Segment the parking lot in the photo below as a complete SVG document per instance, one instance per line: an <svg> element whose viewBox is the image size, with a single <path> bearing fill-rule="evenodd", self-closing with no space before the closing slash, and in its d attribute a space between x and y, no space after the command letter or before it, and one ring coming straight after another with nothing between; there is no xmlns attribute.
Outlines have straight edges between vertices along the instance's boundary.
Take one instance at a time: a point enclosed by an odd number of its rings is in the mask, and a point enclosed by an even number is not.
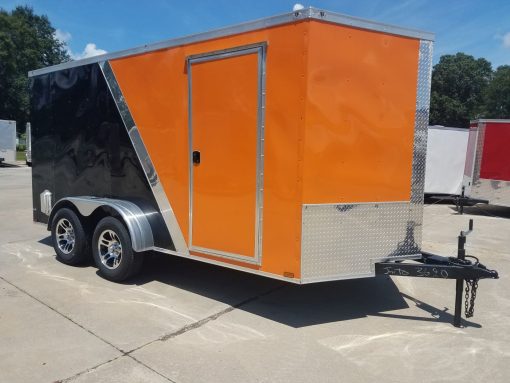
<svg viewBox="0 0 510 383"><path fill-rule="evenodd" d="M425 209L423 250L454 256L459 231L467 228L469 218L474 218L475 231L468 237L468 253L478 256L482 262L499 271L501 279L480 281L474 315L461 330L452 326L455 281L449 280L381 277L299 286L166 255L150 254L140 276L121 285L101 279L92 264L74 268L57 262L45 226L32 223L31 172L26 166L0 169L0 382L251 382L392 382L471 381L510 382L510 213L508 209L485 207L466 208L466 215L460 216L448 205L427 205Z"/></svg>

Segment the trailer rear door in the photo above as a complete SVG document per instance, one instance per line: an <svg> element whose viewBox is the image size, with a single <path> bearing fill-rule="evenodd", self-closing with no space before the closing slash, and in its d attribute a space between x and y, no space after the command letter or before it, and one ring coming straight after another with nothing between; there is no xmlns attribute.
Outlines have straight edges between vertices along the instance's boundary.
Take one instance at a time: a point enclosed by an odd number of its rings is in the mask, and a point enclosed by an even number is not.
<svg viewBox="0 0 510 383"><path fill-rule="evenodd" d="M188 59L189 92L190 176L190 249L206 254L236 259L258 264L260 260L260 230L261 198L259 194L262 176L261 163L261 109L262 47L251 47L244 49L237 49L192 57Z"/></svg>

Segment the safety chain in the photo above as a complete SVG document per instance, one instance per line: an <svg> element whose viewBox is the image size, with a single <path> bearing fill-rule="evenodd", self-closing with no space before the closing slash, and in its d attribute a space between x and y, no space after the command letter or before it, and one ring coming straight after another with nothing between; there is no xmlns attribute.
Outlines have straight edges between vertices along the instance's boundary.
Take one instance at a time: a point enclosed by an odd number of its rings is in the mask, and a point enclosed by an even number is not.
<svg viewBox="0 0 510 383"><path fill-rule="evenodd" d="M478 279L470 280L465 279L465 283L466 281L465 294L465 317L468 318L472 317L474 313L474 307L476 296L478 284ZM470 294L470 288L471 290L471 297Z"/></svg>

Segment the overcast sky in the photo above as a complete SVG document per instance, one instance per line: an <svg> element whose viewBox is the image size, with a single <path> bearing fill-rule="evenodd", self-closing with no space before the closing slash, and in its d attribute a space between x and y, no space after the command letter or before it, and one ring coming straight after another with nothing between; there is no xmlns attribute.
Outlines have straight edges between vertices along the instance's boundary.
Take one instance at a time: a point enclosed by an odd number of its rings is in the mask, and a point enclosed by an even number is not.
<svg viewBox="0 0 510 383"><path fill-rule="evenodd" d="M59 38L66 41L73 57L78 58L129 48L147 43L209 30L272 15L291 11L296 1L278 0L237 1L213 0L94 0L67 1L49 0L0 0L0 7L9 10L20 4L31 5L38 14L47 14L56 29ZM486 57L495 67L510 63L510 0L336 0L316 0L311 3L299 1L305 5L388 23L431 31L437 35L434 52L435 62L443 55L460 51L479 57Z"/></svg>

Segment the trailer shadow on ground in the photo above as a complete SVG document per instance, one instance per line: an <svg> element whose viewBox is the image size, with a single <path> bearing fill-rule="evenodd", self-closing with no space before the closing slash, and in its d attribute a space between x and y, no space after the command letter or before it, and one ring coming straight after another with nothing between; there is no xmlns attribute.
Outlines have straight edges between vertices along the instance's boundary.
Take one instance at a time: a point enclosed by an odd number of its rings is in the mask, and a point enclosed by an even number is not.
<svg viewBox="0 0 510 383"><path fill-rule="evenodd" d="M123 283L128 286L135 285L144 285L150 282L156 281L225 303L238 309L296 328L355 319L370 316L377 316L397 319L441 323L449 323L453 321L452 309L444 308L440 309L401 292L391 278L384 276L302 285L298 285L187 259L156 253L150 253L145 260L142 272L136 277ZM424 316L412 316L391 312L409 308L408 300L423 311ZM38 242L51 246L51 237L46 237ZM482 327L476 323L464 321L465 327ZM259 291L256 295L243 294L242 291ZM94 267L91 261L81 267Z"/></svg>
<svg viewBox="0 0 510 383"><path fill-rule="evenodd" d="M0 168L19 168L26 167L28 166L24 163L9 163L1 162L0 164Z"/></svg>

